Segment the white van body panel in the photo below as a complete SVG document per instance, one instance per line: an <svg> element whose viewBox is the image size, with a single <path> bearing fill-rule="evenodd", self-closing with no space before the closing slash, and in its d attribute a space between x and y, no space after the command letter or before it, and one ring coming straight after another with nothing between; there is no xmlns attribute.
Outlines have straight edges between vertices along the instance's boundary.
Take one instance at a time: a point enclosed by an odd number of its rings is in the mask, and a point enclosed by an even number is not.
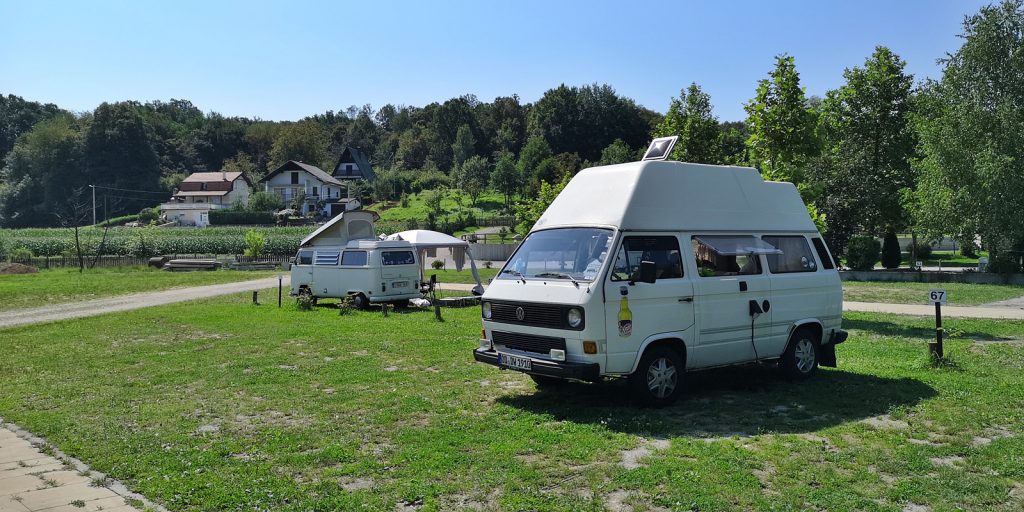
<svg viewBox="0 0 1024 512"><path fill-rule="evenodd" d="M840 278L818 232L794 184L764 181L756 169L663 161L646 161L585 169L577 174L555 199L483 295L483 301L509 308L521 304L541 315L579 307L585 320L581 329L530 326L527 321L484 319L485 336L493 350L479 349L476 360L496 364L495 352L526 356L548 368L559 361L545 353L503 346L497 339L522 335L564 340L566 362L598 364L600 376L622 376L634 372L646 348L665 339L682 341L688 370L777 359L784 354L793 330L806 325L821 326L823 347L841 330L842 292ZM601 254L600 271L577 274L574 280L556 275L578 270L580 241L569 256L550 242L581 236L580 231L597 228L608 230L607 250ZM749 238L756 249L744 254L745 268L708 267L702 237ZM664 274L651 283L625 281L617 261L624 256L628 272L632 253L636 258L679 257L679 272ZM550 277L527 276L528 268L512 268L524 261L519 256L535 235L547 241L538 260L526 260L525 266L552 263ZM626 289L630 330L621 330L621 290ZM589 377L591 369L569 368L564 374L572 378ZM758 315L750 315L751 302L770 306ZM597 354L584 354L584 341L597 343ZM656 262L659 270L676 268L676 261ZM654 249L650 251L635 249L631 237Z"/></svg>
<svg viewBox="0 0 1024 512"><path fill-rule="evenodd" d="M296 295L307 288L315 298L340 298L345 296L363 294L371 302L401 301L419 297L419 264L412 246L408 242L396 241L354 240L343 246L319 245L300 249L291 270L291 294ZM394 260L388 258L393 254L400 254L409 262L404 264L385 264ZM346 253L357 258L346 257Z"/></svg>

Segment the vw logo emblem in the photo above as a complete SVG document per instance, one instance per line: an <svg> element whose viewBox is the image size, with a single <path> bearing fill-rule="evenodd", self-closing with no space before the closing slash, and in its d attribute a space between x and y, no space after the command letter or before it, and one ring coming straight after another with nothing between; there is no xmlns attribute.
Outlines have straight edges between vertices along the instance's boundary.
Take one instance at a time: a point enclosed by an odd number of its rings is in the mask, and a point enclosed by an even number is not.
<svg viewBox="0 0 1024 512"><path fill-rule="evenodd" d="M517 320L519 321L523 321L525 317L525 312L524 308L520 307L517 307L515 311L515 315Z"/></svg>

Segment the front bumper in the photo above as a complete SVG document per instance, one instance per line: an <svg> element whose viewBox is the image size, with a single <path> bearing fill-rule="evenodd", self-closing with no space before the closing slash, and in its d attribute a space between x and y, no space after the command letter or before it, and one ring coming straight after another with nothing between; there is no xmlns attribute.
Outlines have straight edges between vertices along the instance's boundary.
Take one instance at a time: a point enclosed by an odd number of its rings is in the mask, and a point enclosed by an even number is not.
<svg viewBox="0 0 1024 512"><path fill-rule="evenodd" d="M551 361L531 358L531 370L522 373L540 376L595 382L600 379L600 365L596 363L580 363ZM498 352L492 349L476 348L473 355L476 361L492 365L504 369L510 369L498 365Z"/></svg>
<svg viewBox="0 0 1024 512"><path fill-rule="evenodd" d="M831 367L833 368L837 366L837 360L835 346L844 342L848 336L848 331L841 330L835 330L830 333L828 342L819 347L820 354L818 363L820 366Z"/></svg>

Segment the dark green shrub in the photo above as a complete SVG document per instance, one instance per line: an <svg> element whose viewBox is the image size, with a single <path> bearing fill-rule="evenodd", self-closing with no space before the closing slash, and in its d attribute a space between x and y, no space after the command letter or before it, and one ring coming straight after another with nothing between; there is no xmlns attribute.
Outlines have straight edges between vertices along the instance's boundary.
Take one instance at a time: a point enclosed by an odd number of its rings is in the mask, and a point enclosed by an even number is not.
<svg viewBox="0 0 1024 512"><path fill-rule="evenodd" d="M160 213L159 207L155 207L149 208L142 209L138 215L138 221L142 224L149 224L159 219Z"/></svg>
<svg viewBox="0 0 1024 512"><path fill-rule="evenodd" d="M877 240L872 237L862 236L852 237L847 246L846 260L849 267L854 270L871 270L880 258L881 246Z"/></svg>
<svg viewBox="0 0 1024 512"><path fill-rule="evenodd" d="M445 265L445 261L442 259L436 259L431 263L431 267L436 270L444 269Z"/></svg>
<svg viewBox="0 0 1024 512"><path fill-rule="evenodd" d="M1019 254L1002 252L996 255L991 256L987 268L988 272L1000 274L1013 274L1021 272L1021 264Z"/></svg>
<svg viewBox="0 0 1024 512"><path fill-rule="evenodd" d="M885 269L897 269L900 265L902 258L898 238L894 232L887 232L883 240L882 249L882 264Z"/></svg>
<svg viewBox="0 0 1024 512"><path fill-rule="evenodd" d="M916 259L921 260L928 259L932 254L933 250L932 243L925 241L920 241L914 246L916 249Z"/></svg>
<svg viewBox="0 0 1024 512"><path fill-rule="evenodd" d="M275 212L284 208L284 203L278 195L264 191L258 191L250 195L248 202L247 209L254 212Z"/></svg>

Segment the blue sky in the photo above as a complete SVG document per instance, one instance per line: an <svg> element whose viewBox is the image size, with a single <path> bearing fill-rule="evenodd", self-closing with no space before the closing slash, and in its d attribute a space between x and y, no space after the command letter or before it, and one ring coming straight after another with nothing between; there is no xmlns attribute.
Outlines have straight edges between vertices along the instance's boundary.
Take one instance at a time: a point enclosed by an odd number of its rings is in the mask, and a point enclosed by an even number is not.
<svg viewBox="0 0 1024 512"><path fill-rule="evenodd" d="M609 83L621 94L659 112L665 112L670 98L693 80L710 92L716 115L723 121L744 119L742 107L771 68L776 53L793 54L807 93L820 95L842 84L843 68L860 65L878 44L886 45L902 56L917 79L941 75L935 60L959 47L962 18L987 3L970 0L657 2L555 1L480 2L460 1L185 1L92 1L0 0L0 91L80 111L93 109L103 101L185 98L205 111L283 121L354 105L406 104L420 106L471 92L486 102L497 96L517 94L528 103L559 84Z"/></svg>

